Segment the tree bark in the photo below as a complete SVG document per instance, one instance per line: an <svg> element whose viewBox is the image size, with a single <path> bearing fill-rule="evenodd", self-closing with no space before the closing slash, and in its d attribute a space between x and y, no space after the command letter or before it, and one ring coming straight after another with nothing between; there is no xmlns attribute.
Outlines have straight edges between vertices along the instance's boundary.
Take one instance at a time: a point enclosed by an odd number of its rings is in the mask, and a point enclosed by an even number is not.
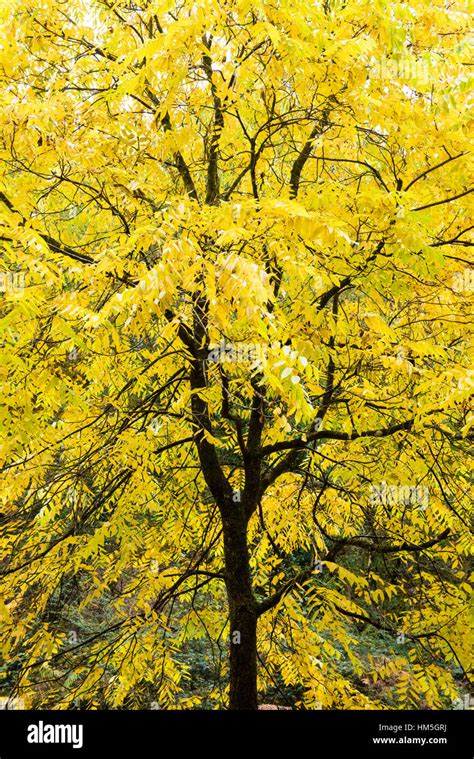
<svg viewBox="0 0 474 759"><path fill-rule="evenodd" d="M234 503L231 512L224 517L223 524L226 583L230 617L230 692L229 709L234 710L254 710L258 709L257 692L257 644L256 640L257 622L257 607L252 588L247 539L247 521L242 503Z"/></svg>

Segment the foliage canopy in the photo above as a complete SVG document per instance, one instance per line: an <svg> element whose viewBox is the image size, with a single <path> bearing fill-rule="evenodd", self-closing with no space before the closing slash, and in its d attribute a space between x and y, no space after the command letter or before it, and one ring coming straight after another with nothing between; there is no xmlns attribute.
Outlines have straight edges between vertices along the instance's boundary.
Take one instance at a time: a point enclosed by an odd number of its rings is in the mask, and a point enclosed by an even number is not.
<svg viewBox="0 0 474 759"><path fill-rule="evenodd" d="M250 2L246 0L134 0L24 0L0 5L0 245L5 287L1 297L1 636L9 689L25 698L27 706L143 707L153 701L162 708L229 705L233 708L256 707L258 691L306 708L443 707L464 691L468 674L469 508L472 491L468 454L472 438L472 282L467 255L472 244L472 103L467 50L468 6L458 1ZM193 650L198 650L210 674L208 691L194 687Z"/></svg>

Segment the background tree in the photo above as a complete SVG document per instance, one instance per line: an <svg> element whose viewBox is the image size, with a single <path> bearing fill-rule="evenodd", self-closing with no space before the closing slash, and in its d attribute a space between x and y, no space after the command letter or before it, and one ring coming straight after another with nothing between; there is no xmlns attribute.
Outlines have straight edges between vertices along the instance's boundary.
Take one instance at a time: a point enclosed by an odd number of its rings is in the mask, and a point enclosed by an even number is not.
<svg viewBox="0 0 474 759"><path fill-rule="evenodd" d="M28 705L106 707L225 705L256 709L260 691L304 708L361 708L386 704L438 708L463 694L468 677L467 625L470 479L467 455L472 438L471 273L466 255L472 244L472 121L466 34L469 18L464 4L336 2L138 2L26 1L2 5L0 233L4 282L1 308L2 434L2 641L9 692L23 695ZM193 647L205 638L216 681L208 694L194 687Z"/></svg>

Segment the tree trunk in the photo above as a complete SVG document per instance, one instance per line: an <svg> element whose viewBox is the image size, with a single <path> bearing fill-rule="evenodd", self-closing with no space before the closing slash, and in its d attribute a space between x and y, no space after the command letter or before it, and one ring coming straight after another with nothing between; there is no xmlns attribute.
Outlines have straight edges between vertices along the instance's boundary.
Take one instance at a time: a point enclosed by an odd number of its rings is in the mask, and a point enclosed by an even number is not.
<svg viewBox="0 0 474 759"><path fill-rule="evenodd" d="M232 513L226 515L223 522L226 584L230 617L230 692L229 709L234 710L254 710L258 709L257 694L257 650L256 639L257 621L256 604L252 589L247 540L247 522L242 504L234 503Z"/></svg>

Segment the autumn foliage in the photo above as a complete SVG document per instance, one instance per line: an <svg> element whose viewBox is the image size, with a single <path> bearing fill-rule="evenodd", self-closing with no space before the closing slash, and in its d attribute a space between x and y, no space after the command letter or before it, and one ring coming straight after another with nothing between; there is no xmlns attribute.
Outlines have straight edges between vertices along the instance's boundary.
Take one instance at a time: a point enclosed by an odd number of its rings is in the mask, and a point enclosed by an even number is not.
<svg viewBox="0 0 474 759"><path fill-rule="evenodd" d="M472 317L474 282L468 256L472 247L472 80L467 47L468 6L460 0L277 2L238 0L25 0L2 2L0 10L0 351L1 393L0 611L2 652L0 694L22 697L28 708L257 708L258 703L313 709L440 708L451 705L467 691L470 671L468 624L472 429Z"/></svg>

